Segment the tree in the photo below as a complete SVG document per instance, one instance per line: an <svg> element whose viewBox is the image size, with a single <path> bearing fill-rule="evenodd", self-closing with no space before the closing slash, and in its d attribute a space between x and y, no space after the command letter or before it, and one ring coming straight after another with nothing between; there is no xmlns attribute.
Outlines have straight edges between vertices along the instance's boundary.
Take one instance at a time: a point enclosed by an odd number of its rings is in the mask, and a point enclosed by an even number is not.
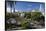
<svg viewBox="0 0 46 31"><path fill-rule="evenodd" d="M24 17L28 19L31 18L31 12L25 12L25 16Z"/></svg>
<svg viewBox="0 0 46 31"><path fill-rule="evenodd" d="M43 14L40 12L32 12L31 17L32 20L40 20L40 16Z"/></svg>

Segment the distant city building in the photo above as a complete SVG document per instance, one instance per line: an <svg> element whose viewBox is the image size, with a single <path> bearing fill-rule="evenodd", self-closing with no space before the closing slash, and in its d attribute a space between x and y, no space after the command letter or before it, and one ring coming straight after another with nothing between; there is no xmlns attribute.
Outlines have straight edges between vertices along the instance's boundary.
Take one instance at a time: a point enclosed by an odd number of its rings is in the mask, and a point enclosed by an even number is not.
<svg viewBox="0 0 46 31"><path fill-rule="evenodd" d="M43 14L41 15L45 15L42 5L41 3L40 6L39 11Z"/></svg>
<svg viewBox="0 0 46 31"><path fill-rule="evenodd" d="M21 12L20 17L24 17L24 15L26 14L22 13Z"/></svg>
<svg viewBox="0 0 46 31"><path fill-rule="evenodd" d="M35 12L35 10L32 10L32 12Z"/></svg>
<svg viewBox="0 0 46 31"><path fill-rule="evenodd" d="M32 12L41 12L37 9L33 9Z"/></svg>

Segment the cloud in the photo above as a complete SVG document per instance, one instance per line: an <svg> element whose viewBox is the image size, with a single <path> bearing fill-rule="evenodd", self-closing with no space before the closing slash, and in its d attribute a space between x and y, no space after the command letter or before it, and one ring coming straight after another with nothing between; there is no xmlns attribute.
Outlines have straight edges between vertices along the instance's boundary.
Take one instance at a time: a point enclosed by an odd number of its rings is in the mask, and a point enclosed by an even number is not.
<svg viewBox="0 0 46 31"><path fill-rule="evenodd" d="M7 12L12 12L9 10L11 9L7 7Z"/></svg>
<svg viewBox="0 0 46 31"><path fill-rule="evenodd" d="M15 10L15 12L18 12L18 10Z"/></svg>

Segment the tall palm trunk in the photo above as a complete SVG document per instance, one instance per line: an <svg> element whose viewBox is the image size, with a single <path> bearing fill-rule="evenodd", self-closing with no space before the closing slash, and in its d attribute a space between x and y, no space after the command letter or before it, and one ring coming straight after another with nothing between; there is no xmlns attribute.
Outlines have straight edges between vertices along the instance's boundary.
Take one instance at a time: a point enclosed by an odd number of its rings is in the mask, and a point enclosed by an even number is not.
<svg viewBox="0 0 46 31"><path fill-rule="evenodd" d="M9 2L10 6L10 11L12 14L12 2L13 1Z"/></svg>
<svg viewBox="0 0 46 31"><path fill-rule="evenodd" d="M15 14L15 1L14 3L14 7L13 11Z"/></svg>
<svg viewBox="0 0 46 31"><path fill-rule="evenodd" d="M13 11L15 14L15 6L16 2L14 2L14 11Z"/></svg>
<svg viewBox="0 0 46 31"><path fill-rule="evenodd" d="M11 14L12 12L12 3L10 3L11 9Z"/></svg>

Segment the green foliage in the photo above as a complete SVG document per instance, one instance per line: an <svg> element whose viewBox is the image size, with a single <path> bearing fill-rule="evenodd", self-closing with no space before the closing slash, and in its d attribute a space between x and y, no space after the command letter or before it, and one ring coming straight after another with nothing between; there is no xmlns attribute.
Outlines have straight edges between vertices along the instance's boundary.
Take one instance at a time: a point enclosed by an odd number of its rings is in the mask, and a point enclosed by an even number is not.
<svg viewBox="0 0 46 31"><path fill-rule="evenodd" d="M27 18L27 19L31 18L31 12L25 12L25 16L23 16Z"/></svg>
<svg viewBox="0 0 46 31"><path fill-rule="evenodd" d="M31 17L32 20L40 20L40 16L43 16L41 12L32 12Z"/></svg>
<svg viewBox="0 0 46 31"><path fill-rule="evenodd" d="M15 14L12 13L6 13L6 20L8 20L10 18L14 18L19 17L16 12Z"/></svg>
<svg viewBox="0 0 46 31"><path fill-rule="evenodd" d="M14 15L13 13L6 13L6 20L8 20L9 18L15 18L17 20L21 22L21 27L25 27L23 29L25 28L28 27L30 21L32 21L32 20L35 21L36 20L36 21L44 20L44 17L41 12L22 12L25 13L25 15L24 18L22 18L18 16L18 13L21 14L22 13L16 12ZM9 27L8 27L8 25L6 25L7 28L11 28L12 25L9 25ZM32 19L27 21L27 19ZM25 19L26 18L26 19ZM29 21L29 22L28 21Z"/></svg>
<svg viewBox="0 0 46 31"><path fill-rule="evenodd" d="M28 21L22 21L21 23L21 27L25 27L22 29L25 29L27 27L29 23L26 22Z"/></svg>

